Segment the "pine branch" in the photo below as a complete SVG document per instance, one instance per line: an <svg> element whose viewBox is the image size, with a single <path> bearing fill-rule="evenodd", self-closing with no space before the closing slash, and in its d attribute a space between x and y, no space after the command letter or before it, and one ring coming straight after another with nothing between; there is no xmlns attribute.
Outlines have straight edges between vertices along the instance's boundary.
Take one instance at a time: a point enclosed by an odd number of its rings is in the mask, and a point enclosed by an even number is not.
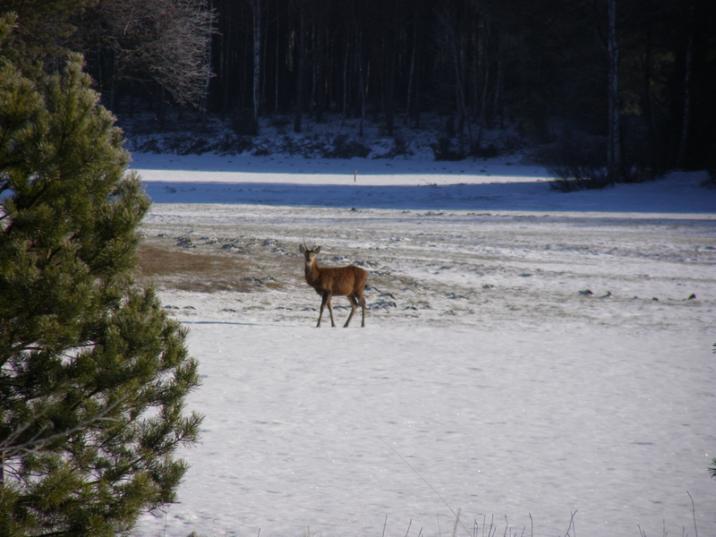
<svg viewBox="0 0 716 537"><path fill-rule="evenodd" d="M42 453L48 445L58 440L69 437L73 434L84 431L102 422L117 423L121 422L116 418L107 417L115 409L126 401L127 395L114 402L97 415L81 421L72 427L55 433L45 434L51 425L41 425L35 434L28 439L21 440L22 436L36 424L39 418L43 418L43 412L32 421L25 423L11 433L4 439L0 440L0 456L7 459L22 455Z"/></svg>

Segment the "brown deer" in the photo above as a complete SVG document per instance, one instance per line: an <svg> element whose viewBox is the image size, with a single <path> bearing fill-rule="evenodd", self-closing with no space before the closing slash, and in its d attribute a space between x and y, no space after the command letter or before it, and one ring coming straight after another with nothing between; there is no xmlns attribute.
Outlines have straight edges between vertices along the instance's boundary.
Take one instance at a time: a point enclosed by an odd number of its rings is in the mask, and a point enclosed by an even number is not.
<svg viewBox="0 0 716 537"><path fill-rule="evenodd" d="M320 246L309 248L304 244L300 244L299 251L305 255L305 280L322 298L317 326L320 328L324 307L328 306L332 327L335 327L331 301L332 296L345 296L349 299L351 306L351 311L343 327L348 327L357 305L361 305L362 311L361 327L365 326L366 301L364 295L364 291L368 275L367 271L353 265L342 267L319 267L316 257L320 250Z"/></svg>

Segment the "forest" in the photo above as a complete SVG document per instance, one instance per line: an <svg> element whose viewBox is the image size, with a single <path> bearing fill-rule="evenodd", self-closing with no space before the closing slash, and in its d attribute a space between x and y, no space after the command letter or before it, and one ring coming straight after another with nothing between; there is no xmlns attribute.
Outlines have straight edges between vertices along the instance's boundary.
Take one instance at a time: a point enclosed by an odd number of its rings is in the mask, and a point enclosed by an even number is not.
<svg viewBox="0 0 716 537"><path fill-rule="evenodd" d="M152 110L161 119L174 110L225 118L239 135L255 135L261 117L280 117L300 133L305 117L321 122L337 117L360 118L358 137L366 118L379 123L388 137L398 125L420 128L425 117L441 117L442 132L436 135L453 143L458 156L483 155L482 129L512 127L532 143L552 142L558 146L556 158L565 164L595 161L609 166L609 173L630 180L635 167L653 174L669 169L713 166L716 145L714 96L716 92L716 6L708 0L443 0L160 0L149 3L138 0L71 0L47 3L10 0L5 7L18 13L17 41L27 50L42 39L45 63L50 57L46 43L83 51L89 72L106 105L122 119L139 110Z"/></svg>

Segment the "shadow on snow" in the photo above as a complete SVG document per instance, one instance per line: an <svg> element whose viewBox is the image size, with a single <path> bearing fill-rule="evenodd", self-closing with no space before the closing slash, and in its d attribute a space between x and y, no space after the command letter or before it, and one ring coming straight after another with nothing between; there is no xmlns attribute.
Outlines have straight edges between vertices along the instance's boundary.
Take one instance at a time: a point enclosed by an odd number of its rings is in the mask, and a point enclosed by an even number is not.
<svg viewBox="0 0 716 537"><path fill-rule="evenodd" d="M716 216L716 196L691 181L662 180L638 185L622 185L604 190L561 193L553 191L547 182L427 185L325 185L282 183L228 183L147 181L143 182L147 195L156 203L199 203L244 204L276 206L309 206L339 208L426 210L554 211L563 212L672 213L676 214L703 213Z"/></svg>

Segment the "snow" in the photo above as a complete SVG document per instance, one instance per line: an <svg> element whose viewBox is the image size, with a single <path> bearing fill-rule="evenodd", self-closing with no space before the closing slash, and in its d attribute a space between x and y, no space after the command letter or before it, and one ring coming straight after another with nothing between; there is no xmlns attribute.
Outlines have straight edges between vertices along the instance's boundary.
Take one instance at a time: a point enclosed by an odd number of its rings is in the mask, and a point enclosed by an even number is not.
<svg viewBox="0 0 716 537"><path fill-rule="evenodd" d="M268 183L328 185L351 185L356 174L356 183L362 185L408 185L468 183L511 183L529 180L547 181L550 177L544 168L531 164L522 163L519 156L505 157L488 161L452 161L441 162L416 158L384 159L308 159L281 155L260 157L244 154L223 156L214 154L184 155L168 155L148 153L135 153L133 165L147 182L234 183Z"/></svg>
<svg viewBox="0 0 716 537"><path fill-rule="evenodd" d="M406 161L312 161L247 157L137 155L134 162L155 202L142 227L147 242L192 252L216 254L255 263L251 290L204 293L159 286L167 311L189 328L188 348L199 361L202 385L190 396L187 407L206 415L199 444L181 452L191 466L178 492L178 503L142 518L132 536L234 536L418 536L452 535L458 510L457 536L489 533L490 521L499 535L564 536L576 510L570 535L615 536L693 532L691 493L700 535L716 535L716 484L707 469L716 455L715 355L711 351L716 339L716 192L699 186L704 174L677 173L656 182L567 195L549 190L544 169L510 160L445 163ZM354 318L350 328L314 328L320 299L303 281L299 242L322 245L319 261L331 266L354 262L370 270L366 329ZM340 327L348 312L346 299L334 298L336 321ZM353 186L353 169L362 169Z"/></svg>
<svg viewBox="0 0 716 537"><path fill-rule="evenodd" d="M418 159L305 159L285 156L255 157L248 155L221 156L212 154L196 155L163 155L135 153L133 167L143 178L147 192L157 203L225 203L374 208L443 209L527 211L574 211L709 214L716 214L716 196L699 185L706 177L704 173L676 173L659 181L635 185L623 185L605 190L597 196L588 191L556 194L549 190L550 173L541 166L523 162L524 158L516 156L487 161L440 162Z"/></svg>

